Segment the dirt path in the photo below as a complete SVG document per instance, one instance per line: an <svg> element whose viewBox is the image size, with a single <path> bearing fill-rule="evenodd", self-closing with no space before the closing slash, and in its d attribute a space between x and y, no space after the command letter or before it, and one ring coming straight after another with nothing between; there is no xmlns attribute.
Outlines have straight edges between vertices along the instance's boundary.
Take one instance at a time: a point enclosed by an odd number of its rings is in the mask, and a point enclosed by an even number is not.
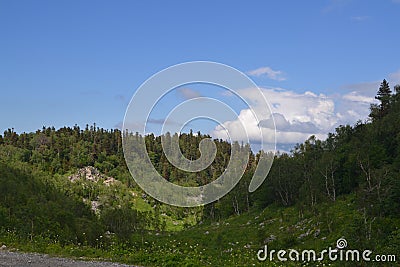
<svg viewBox="0 0 400 267"><path fill-rule="evenodd" d="M7 267L11 266L20 267L109 267L127 267L131 265L129 265L107 262L87 261L83 261L65 258L53 257L43 254L31 253L27 253L13 252L5 250L0 250L0 267Z"/></svg>

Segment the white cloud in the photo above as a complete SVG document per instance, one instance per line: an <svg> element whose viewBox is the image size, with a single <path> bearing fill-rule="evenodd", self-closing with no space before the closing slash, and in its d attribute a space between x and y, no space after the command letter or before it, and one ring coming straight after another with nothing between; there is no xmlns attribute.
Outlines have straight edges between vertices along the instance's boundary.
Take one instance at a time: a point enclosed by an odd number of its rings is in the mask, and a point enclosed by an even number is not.
<svg viewBox="0 0 400 267"><path fill-rule="evenodd" d="M331 115L334 114L334 103L333 99L328 97L323 94L318 95L309 91L302 93L296 93L292 91L281 89L262 89L264 95L269 102L273 113L283 114L288 121L292 123L297 123L311 122L321 129L327 129L336 122L335 117ZM255 89L250 89L246 90L242 90L240 93L249 101L251 105L257 108L258 101Z"/></svg>
<svg viewBox="0 0 400 267"><path fill-rule="evenodd" d="M357 91L353 91L353 92L343 95L343 99L356 102L361 102L370 104L370 103L374 102L374 97L370 97L368 96L362 95L358 92Z"/></svg>
<svg viewBox="0 0 400 267"><path fill-rule="evenodd" d="M390 73L388 77L389 77L389 81L391 84L393 86L397 84L400 84L400 68L398 71L391 73ZM400 0L399 0L399 4L400 2Z"/></svg>
<svg viewBox="0 0 400 267"><path fill-rule="evenodd" d="M284 132L294 132L305 133L314 134L319 132L319 130L314 123L310 122L302 122L296 121L290 122L286 119L284 115L279 113L274 113L270 118L263 120L260 121L259 126L265 128L274 129L274 121L275 123L275 127L277 131Z"/></svg>
<svg viewBox="0 0 400 267"><path fill-rule="evenodd" d="M284 77L284 73L281 71L271 69L273 68L267 67L262 67L254 70L252 70L247 72L248 75L258 77L262 76L266 76L270 79L279 81L283 81L287 79Z"/></svg>
<svg viewBox="0 0 400 267"><path fill-rule="evenodd" d="M238 135L235 131L239 126L239 122L243 124L248 132L250 140L260 142L260 127L265 130L267 134L274 128L274 122L276 129L276 138L278 147L287 147L291 144L304 142L309 136L314 134L321 139L325 139L329 132L334 132L336 127L348 124L353 125L359 120L365 121L368 117L371 103L377 103L375 97L382 80L350 84L342 86L343 92L332 95L319 94L312 91L307 91L300 93L280 88L263 88L261 89L265 97L269 102L274 119L268 114L260 118L258 123L249 109L242 110L236 120L223 123L223 126L217 126L211 134L216 137L226 139L226 129L233 136L235 140L246 140L245 136ZM260 106L264 104L259 98L258 89L254 88L240 90L240 94L252 107L258 113ZM400 69L387 75L387 79L390 84L392 89L396 84L400 84ZM268 73L268 69L261 68L248 73L251 75L259 76Z"/></svg>
<svg viewBox="0 0 400 267"><path fill-rule="evenodd" d="M375 96L377 92L381 81L374 81L370 82L363 82L352 84L350 84L342 86L342 89L344 89L359 93L360 94L368 96L373 97Z"/></svg>
<svg viewBox="0 0 400 267"><path fill-rule="evenodd" d="M342 89L350 90L353 91L349 94L362 95L370 98L374 98L384 77L383 76L382 80L373 81L369 82L364 82L352 84L350 84L342 86ZM391 88L393 88L396 84L400 84L400 69L396 71L388 74L386 79L387 79L390 84Z"/></svg>
<svg viewBox="0 0 400 267"><path fill-rule="evenodd" d="M240 111L237 119L233 121L228 121L224 122L222 126L218 125L213 132L213 136L226 140L232 139L238 141L243 141L247 142L248 139L254 142L260 142L260 129L258 126L258 122L254 116L253 112L249 109L245 109ZM246 133L237 130L242 128L242 124L245 128ZM271 142L272 140L268 140Z"/></svg>
<svg viewBox="0 0 400 267"><path fill-rule="evenodd" d="M344 95L328 96L309 91L303 93L299 93L279 88L269 89L263 88L262 92L270 104L274 120L267 114L257 122L250 109L243 109L236 120L223 123L223 126L217 126L213 131L212 135L218 138L227 139L226 129L234 140L246 140L246 136L239 136L235 131L241 123L244 125L250 140L254 142L260 142L260 126L264 129L267 134L274 128L274 121L276 128L276 138L278 145L290 144L303 142L312 135L316 135L317 138L324 139L329 132L333 132L337 126L347 124L353 124L360 119L366 119L368 116L370 103L375 100L371 97L355 91ZM240 93L256 112L262 103L258 99L259 97L255 88L241 90Z"/></svg>

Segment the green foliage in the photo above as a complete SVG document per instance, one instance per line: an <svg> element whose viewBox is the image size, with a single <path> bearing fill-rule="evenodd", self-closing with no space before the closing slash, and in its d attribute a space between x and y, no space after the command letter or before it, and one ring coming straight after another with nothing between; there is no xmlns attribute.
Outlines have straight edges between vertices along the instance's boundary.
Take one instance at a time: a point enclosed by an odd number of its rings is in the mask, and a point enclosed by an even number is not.
<svg viewBox="0 0 400 267"><path fill-rule="evenodd" d="M97 234L100 230L96 225L96 219L93 213L81 201L67 196L58 188L52 183L50 179L40 172L28 172L26 164L17 166L8 161L7 164L2 160L0 160L0 211L1 215L0 226L3 229L16 230L19 235L32 237L38 235L45 236L63 243L68 243L77 239L82 229L90 229L95 227ZM82 228L80 220L85 220L89 222Z"/></svg>

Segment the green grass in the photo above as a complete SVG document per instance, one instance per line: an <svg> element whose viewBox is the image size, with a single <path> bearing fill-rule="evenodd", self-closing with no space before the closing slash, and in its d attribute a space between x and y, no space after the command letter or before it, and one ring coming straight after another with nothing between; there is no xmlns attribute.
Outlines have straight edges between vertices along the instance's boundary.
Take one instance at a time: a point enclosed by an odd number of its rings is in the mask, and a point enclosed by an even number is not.
<svg viewBox="0 0 400 267"><path fill-rule="evenodd" d="M357 243L350 229L360 215L353 205L353 198L351 195L337 201L330 205L318 206L317 215L310 211L305 212L303 217L299 217L299 211L296 207L283 208L275 206L271 206L260 212L255 211L237 216L221 222L206 223L190 227L182 231L158 233L153 231L148 231L133 236L129 244L122 244L110 239L101 241L94 247L70 245L62 246L56 242L36 237L31 241L23 242L17 238L14 233L3 233L0 242L10 247L18 248L24 251L34 251L70 257L83 257L89 259L96 258L146 266L298 266L299 262L287 262L283 264L277 260L273 262L258 262L256 254L269 238L268 249L295 249L299 250L312 249L319 251L330 246L335 247L337 239L343 237L347 239L349 246L354 248ZM313 262L310 266L344 266L342 262Z"/></svg>

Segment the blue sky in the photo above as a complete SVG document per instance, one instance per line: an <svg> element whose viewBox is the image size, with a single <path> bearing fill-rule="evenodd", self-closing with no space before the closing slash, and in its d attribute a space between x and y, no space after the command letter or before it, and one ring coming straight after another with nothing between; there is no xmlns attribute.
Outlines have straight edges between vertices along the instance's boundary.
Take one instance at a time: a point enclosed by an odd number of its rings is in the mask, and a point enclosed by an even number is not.
<svg viewBox="0 0 400 267"><path fill-rule="evenodd" d="M207 60L227 64L248 74L261 87L276 106L273 112L277 114L278 140L282 145L295 143L302 140L312 132L321 137L336 126L366 118L368 107L382 79L387 78L392 86L400 82L400 30L400 1L388 0L372 1L350 0L298 1L73 1L0 1L0 131L13 127L18 132L30 132L45 126L57 127L92 124L111 129L121 125L128 102L137 88L152 75L171 65L194 60ZM193 88L175 92L168 101L170 105L193 94L205 95L207 89ZM216 137L224 136L216 130L210 131ZM246 94L251 102L250 90Z"/></svg>

